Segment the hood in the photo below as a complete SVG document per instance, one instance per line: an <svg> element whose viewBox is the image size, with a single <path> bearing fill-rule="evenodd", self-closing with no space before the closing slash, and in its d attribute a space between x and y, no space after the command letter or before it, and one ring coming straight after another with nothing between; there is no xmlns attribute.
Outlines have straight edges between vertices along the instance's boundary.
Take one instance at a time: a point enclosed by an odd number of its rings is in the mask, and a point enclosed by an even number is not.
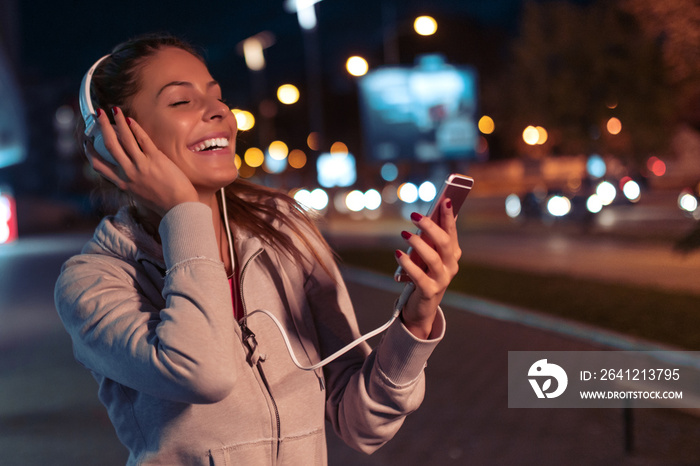
<svg viewBox="0 0 700 466"><path fill-rule="evenodd" d="M121 258L132 261L139 262L146 260L155 264L160 268L165 269L162 247L153 237L146 232L130 213L128 207L122 207L116 215L105 217L97 227L91 241L87 243L83 249L83 253L99 253L104 254L105 251Z"/></svg>

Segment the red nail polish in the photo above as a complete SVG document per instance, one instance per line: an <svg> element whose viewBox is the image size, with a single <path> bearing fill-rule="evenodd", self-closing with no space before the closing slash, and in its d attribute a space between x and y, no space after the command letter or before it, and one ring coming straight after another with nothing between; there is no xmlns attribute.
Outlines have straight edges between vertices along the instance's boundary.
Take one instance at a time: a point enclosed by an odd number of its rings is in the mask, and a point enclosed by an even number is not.
<svg viewBox="0 0 700 466"><path fill-rule="evenodd" d="M96 111L96 117L99 118L101 116L102 112L103 111L99 108L97 108Z"/></svg>
<svg viewBox="0 0 700 466"><path fill-rule="evenodd" d="M400 258L403 254L404 253L400 250L396 250L395 252L396 258Z"/></svg>
<svg viewBox="0 0 700 466"><path fill-rule="evenodd" d="M126 117L126 122L128 126L131 126L132 122L132 119L128 117Z"/></svg>
<svg viewBox="0 0 700 466"><path fill-rule="evenodd" d="M119 112L119 108L115 106L111 108L113 115L115 115L116 116Z"/></svg>
<svg viewBox="0 0 700 466"><path fill-rule="evenodd" d="M452 203L450 199L446 199L448 200L446 201L445 206L449 209L453 208L452 207Z"/></svg>
<svg viewBox="0 0 700 466"><path fill-rule="evenodd" d="M407 240L410 238L411 238L412 234L410 232L406 231L402 231L401 234L402 237Z"/></svg>
<svg viewBox="0 0 700 466"><path fill-rule="evenodd" d="M417 222L418 222L424 217L420 214L415 212L413 213L411 213L410 217L412 221Z"/></svg>

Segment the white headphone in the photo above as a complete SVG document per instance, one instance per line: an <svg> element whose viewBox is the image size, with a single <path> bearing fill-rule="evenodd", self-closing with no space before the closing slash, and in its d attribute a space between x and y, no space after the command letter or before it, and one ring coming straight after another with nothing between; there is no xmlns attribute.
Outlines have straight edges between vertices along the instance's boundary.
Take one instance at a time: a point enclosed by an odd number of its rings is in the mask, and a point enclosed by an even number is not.
<svg viewBox="0 0 700 466"><path fill-rule="evenodd" d="M91 141L95 149L104 159L113 164L118 164L105 146L103 136L95 117L95 110L92 102L90 90L91 86L92 76L95 70L100 63L111 55L105 55L94 63L84 76L81 85L79 95L79 103L81 114L85 123L85 134Z"/></svg>

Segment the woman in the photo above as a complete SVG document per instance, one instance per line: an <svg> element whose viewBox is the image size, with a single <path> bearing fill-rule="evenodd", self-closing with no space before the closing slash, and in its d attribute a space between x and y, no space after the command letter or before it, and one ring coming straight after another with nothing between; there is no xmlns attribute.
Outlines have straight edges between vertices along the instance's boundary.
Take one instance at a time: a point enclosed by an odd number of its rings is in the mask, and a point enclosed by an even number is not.
<svg viewBox="0 0 700 466"><path fill-rule="evenodd" d="M236 179L235 152L236 122L201 57L190 46L170 36L149 35L120 44L93 74L92 92L105 145L117 164L110 163L86 144L88 157L95 170L122 192L124 206L113 216L105 217L81 254L65 263L55 291L57 310L73 341L75 358L89 369L99 383L99 395L123 444L130 450L129 464L326 464L325 418L348 445L370 454L394 436L406 415L420 406L424 391L423 367L444 331L444 319L438 305L456 271L460 253L450 201L441 205L445 230L417 213L412 218L436 246L434 250L416 235L401 233L429 265L428 273L416 266L405 253L397 251L397 258L417 287L375 351L363 344L316 371L302 371L293 364L280 332L268 315L252 312L264 308L280 321L297 357L309 367L360 336L352 306L332 254L313 223L289 197ZM217 198L224 187L225 202Z"/></svg>

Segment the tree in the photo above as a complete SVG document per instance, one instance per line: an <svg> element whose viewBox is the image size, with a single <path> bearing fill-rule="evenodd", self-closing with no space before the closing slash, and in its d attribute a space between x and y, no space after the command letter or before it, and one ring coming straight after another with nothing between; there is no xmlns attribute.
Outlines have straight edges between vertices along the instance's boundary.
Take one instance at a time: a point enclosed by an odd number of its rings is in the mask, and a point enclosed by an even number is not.
<svg viewBox="0 0 700 466"><path fill-rule="evenodd" d="M700 130L700 67L700 3L696 0L677 0L662 2L655 0L622 0L621 7L635 17L646 35L659 43L667 70L670 82L674 89L677 105L680 111L680 117Z"/></svg>
<svg viewBox="0 0 700 466"><path fill-rule="evenodd" d="M644 35L634 17L618 8L616 3L603 0L587 6L580 6L565 2L530 2L526 4L522 19L520 35L515 41L512 61L501 102L501 114L508 117L507 130L515 151L522 151L520 134L527 125L541 125L548 130L550 137L547 149L554 154L609 153L638 164L646 160L650 153L663 150L667 146L672 113L670 94L659 49L655 43ZM617 117L622 123L622 133L612 136L605 127L610 117Z"/></svg>

